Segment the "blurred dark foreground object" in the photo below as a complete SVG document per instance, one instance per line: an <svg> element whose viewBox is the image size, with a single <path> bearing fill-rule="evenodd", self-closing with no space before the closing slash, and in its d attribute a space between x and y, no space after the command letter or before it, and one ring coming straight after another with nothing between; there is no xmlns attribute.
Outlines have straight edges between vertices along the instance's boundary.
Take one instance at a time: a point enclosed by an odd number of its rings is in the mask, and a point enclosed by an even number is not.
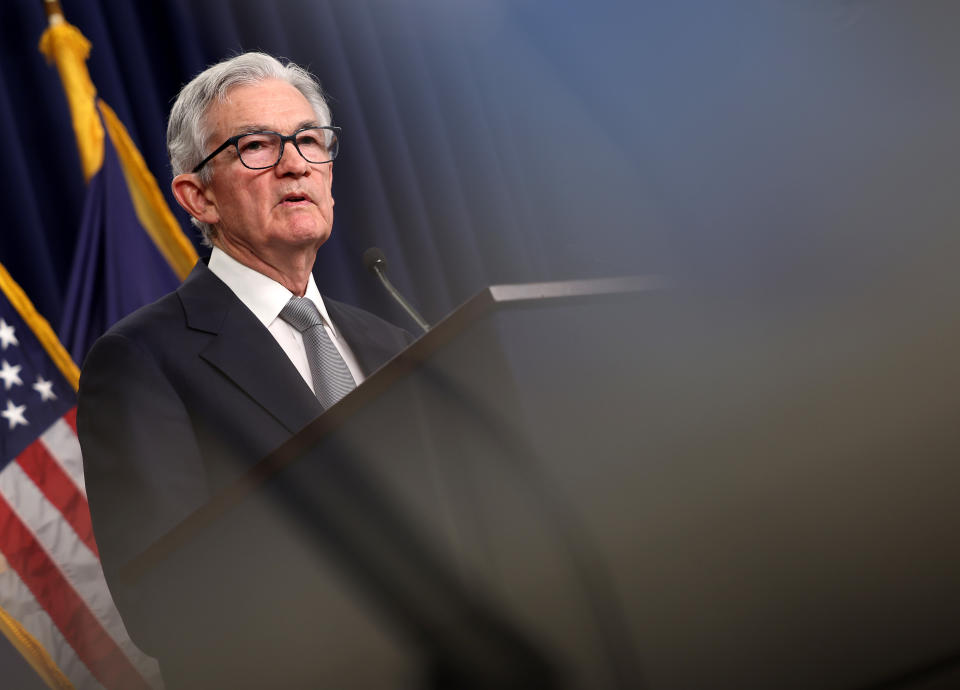
<svg viewBox="0 0 960 690"><path fill-rule="evenodd" d="M960 440L955 419L960 388L960 330L938 304L900 305L914 326L909 333L851 301L816 304L665 287L655 279L636 278L492 287L473 298L222 494L125 567L122 596L138 598L169 687L502 688L815 688L948 687L960 641L960 507Z"/></svg>

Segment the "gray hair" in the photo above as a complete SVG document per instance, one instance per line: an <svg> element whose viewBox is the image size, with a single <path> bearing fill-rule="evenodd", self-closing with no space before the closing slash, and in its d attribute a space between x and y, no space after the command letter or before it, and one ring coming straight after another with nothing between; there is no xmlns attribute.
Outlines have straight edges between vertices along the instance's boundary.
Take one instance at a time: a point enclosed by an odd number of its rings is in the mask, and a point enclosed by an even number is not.
<svg viewBox="0 0 960 690"><path fill-rule="evenodd" d="M307 70L291 62L284 64L272 56L262 52L247 52L208 67L182 88L172 107L167 129L167 149L174 176L192 170L204 157L209 144L208 140L211 135L206 118L209 108L215 102L226 102L228 92L232 87L253 84L272 79L284 81L299 90L310 104L320 125L331 125L331 114L317 79ZM192 218L193 224L198 227L203 237L203 244L210 246L217 231L210 225ZM208 184L212 176L212 169L206 166L200 173L201 182Z"/></svg>

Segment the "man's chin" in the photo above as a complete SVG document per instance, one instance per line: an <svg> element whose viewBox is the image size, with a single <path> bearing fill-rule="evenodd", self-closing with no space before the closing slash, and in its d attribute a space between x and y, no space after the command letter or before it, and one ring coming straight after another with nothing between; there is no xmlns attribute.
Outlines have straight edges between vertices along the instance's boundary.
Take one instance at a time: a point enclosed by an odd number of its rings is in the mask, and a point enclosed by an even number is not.
<svg viewBox="0 0 960 690"><path fill-rule="evenodd" d="M278 243L305 248L313 247L318 248L330 238L331 228L311 223L307 224L289 223L275 234Z"/></svg>

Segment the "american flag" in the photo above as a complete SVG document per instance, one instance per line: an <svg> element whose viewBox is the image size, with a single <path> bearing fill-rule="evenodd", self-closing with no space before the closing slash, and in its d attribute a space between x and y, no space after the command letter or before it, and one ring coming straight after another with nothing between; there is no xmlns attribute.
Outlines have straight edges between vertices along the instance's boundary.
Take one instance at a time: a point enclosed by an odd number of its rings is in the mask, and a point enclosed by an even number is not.
<svg viewBox="0 0 960 690"><path fill-rule="evenodd" d="M72 366L48 325L37 313L0 265L0 507L0 627L52 688L162 688L157 664L131 642L106 586L92 529L84 485L81 454L76 432L76 391L62 369L65 361Z"/></svg>

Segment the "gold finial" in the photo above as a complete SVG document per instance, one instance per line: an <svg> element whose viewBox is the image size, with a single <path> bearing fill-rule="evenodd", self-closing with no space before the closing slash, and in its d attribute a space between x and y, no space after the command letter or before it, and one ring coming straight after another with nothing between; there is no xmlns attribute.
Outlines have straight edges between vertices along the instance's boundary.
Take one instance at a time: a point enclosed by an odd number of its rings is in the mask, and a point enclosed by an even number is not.
<svg viewBox="0 0 960 690"><path fill-rule="evenodd" d="M48 18L48 21L51 26L59 24L65 21L63 14L62 8L58 0L44 0L45 11Z"/></svg>

